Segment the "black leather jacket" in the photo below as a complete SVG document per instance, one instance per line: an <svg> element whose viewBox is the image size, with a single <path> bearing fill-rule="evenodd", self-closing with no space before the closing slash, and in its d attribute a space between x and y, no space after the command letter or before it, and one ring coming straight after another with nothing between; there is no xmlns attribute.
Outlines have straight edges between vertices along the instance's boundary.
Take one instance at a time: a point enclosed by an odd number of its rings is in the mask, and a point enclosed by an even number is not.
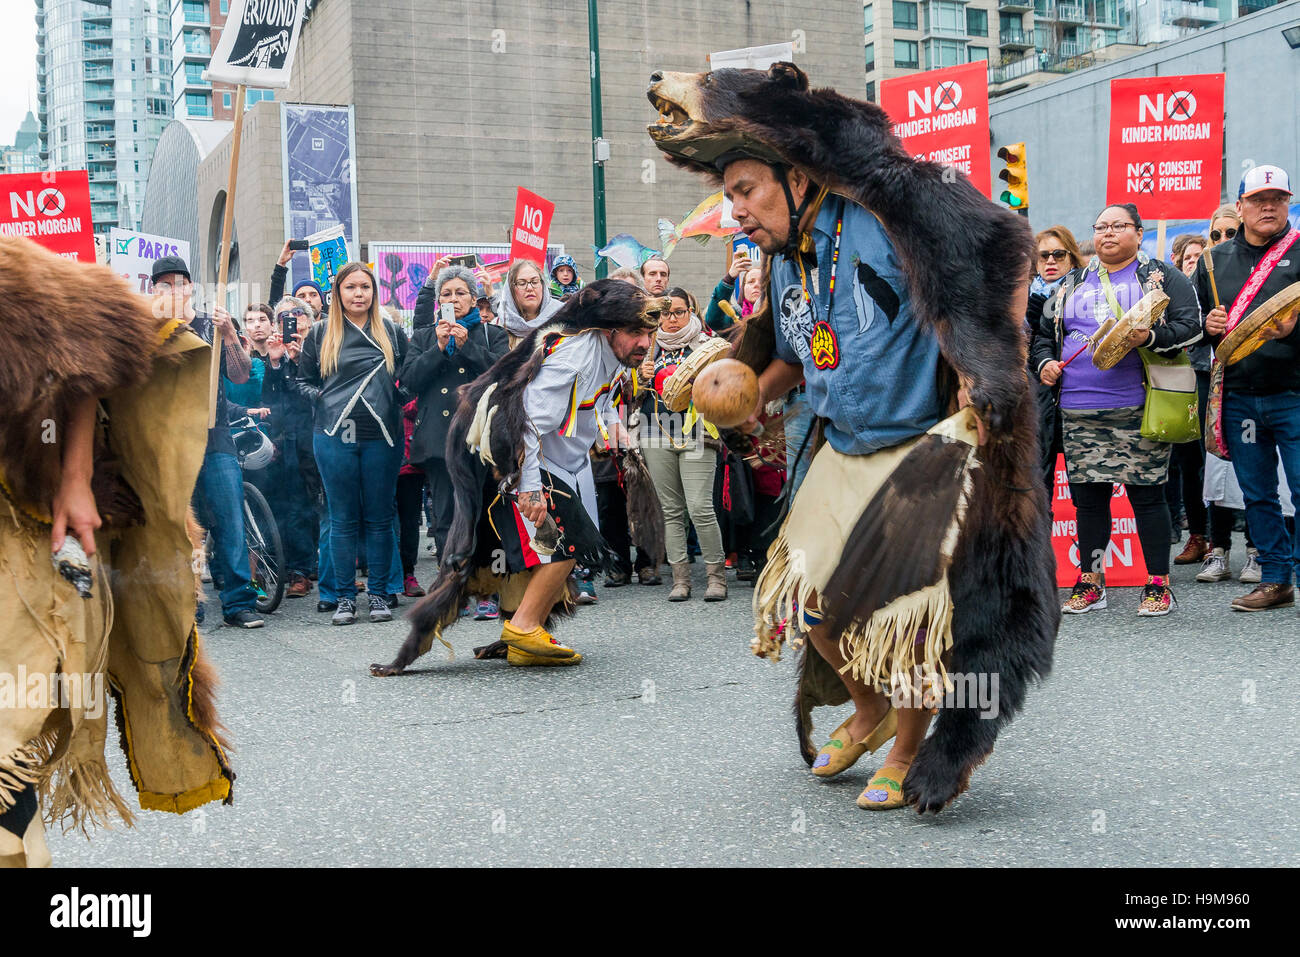
<svg viewBox="0 0 1300 957"><path fill-rule="evenodd" d="M304 341L297 365L300 382L310 388L306 394L314 394L315 431L331 436L337 435L345 419L369 413L379 425L381 434L390 446L400 447L405 439L401 419L402 399L396 384L396 376L387 370L382 351L368 333L345 318L342 322L344 334L336 369L326 378L320 373L320 350L329 321L315 323ZM408 342L404 329L385 317L384 324L394 353L394 370L400 369L408 348Z"/></svg>

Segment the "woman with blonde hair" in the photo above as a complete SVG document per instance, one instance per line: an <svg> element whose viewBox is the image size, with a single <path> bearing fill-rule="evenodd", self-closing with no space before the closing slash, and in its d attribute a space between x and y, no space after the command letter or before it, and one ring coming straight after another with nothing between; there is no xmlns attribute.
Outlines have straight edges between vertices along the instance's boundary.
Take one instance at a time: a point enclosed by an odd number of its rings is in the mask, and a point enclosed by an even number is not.
<svg viewBox="0 0 1300 957"><path fill-rule="evenodd" d="M392 620L386 584L394 579L391 564L395 549L394 514L397 477L404 451L404 435L396 376L407 351L407 337L401 326L380 313L375 276L362 262L345 264L335 277L328 318L313 326L302 345L299 361L300 380L316 388L313 448L325 489L330 519L330 551L337 579L338 605L331 623L344 626L356 621L356 590L352 572L358 552L358 541L364 520L364 552L369 574L368 598L370 621Z"/></svg>
<svg viewBox="0 0 1300 957"><path fill-rule="evenodd" d="M533 331L546 323L562 304L559 300L553 297L539 265L531 260L517 259L510 266L498 298L496 312L509 337L508 343L511 348Z"/></svg>

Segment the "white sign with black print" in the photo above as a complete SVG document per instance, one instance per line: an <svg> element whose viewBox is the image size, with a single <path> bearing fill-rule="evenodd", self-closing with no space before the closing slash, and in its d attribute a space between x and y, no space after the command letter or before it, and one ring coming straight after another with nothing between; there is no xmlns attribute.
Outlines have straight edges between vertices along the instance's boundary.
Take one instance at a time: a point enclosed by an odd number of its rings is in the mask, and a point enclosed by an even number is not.
<svg viewBox="0 0 1300 957"><path fill-rule="evenodd" d="M203 80L265 88L283 88L289 86L289 74L304 17L305 0L231 0L227 21L208 67L203 74Z"/></svg>

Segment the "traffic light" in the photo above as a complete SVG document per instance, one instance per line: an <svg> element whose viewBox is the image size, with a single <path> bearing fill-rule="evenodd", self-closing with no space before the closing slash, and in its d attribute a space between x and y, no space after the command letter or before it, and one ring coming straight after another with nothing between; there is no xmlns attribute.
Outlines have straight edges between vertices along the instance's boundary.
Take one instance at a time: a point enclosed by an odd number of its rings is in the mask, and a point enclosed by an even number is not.
<svg viewBox="0 0 1300 957"><path fill-rule="evenodd" d="M1021 142L1000 147L996 155L1005 162L1006 168L999 172L999 178L1007 182L1007 188L1001 192L1000 200L1010 208L1017 211L1027 209L1029 202L1027 182L1026 156L1025 143Z"/></svg>

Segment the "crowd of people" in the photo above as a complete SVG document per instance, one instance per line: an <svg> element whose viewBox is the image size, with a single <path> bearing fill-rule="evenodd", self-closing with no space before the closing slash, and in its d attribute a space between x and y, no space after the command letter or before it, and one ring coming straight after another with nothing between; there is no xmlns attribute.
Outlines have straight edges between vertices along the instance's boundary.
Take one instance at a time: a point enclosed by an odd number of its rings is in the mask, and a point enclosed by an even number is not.
<svg viewBox="0 0 1300 957"><path fill-rule="evenodd" d="M1141 249L1144 229L1139 210L1131 204L1106 207L1098 214L1086 254L1068 228L1058 225L1037 233L1037 266L1029 300L1030 374L1038 383L1044 477L1050 490L1058 453L1064 454L1070 494L1076 510L1081 573L1062 611L1078 615L1106 607L1105 571L1112 527L1112 488L1122 483L1131 505L1148 575L1137 614L1162 617L1173 608L1169 564L1202 564L1196 582L1222 582L1232 574L1229 558L1234 528L1244 530L1247 554L1238 579L1254 589L1231 600L1233 610L1257 611L1293 605L1292 571L1300 567L1300 548L1290 490L1300 486L1300 351L1294 313L1259 333L1265 344L1252 354L1219 370L1222 383L1214 390L1215 350L1231 324L1300 278L1300 247L1287 258L1297 235L1286 218L1292 193L1284 170L1262 165L1244 175L1236 204L1221 206L1210 215L1210 235L1177 235L1172 245L1172 264L1152 259ZM1175 443L1152 436L1143 419L1152 385L1149 367L1156 362L1189 366L1188 382L1195 382L1197 416L1195 434ZM1130 334L1131 351L1109 369L1099 369L1085 354L1096 349L1098 328L1109 318L1118 318L1155 289L1169 297L1162 316L1151 329ZM1225 446L1207 455L1207 419ZM1183 548L1171 557L1170 542Z"/></svg>
<svg viewBox="0 0 1300 957"><path fill-rule="evenodd" d="M256 608L261 586L244 541L242 482L247 480L265 496L280 532L286 598L316 597L316 609L340 626L357 621L360 606L371 621L390 621L402 597L416 599L426 594L417 574L424 527L424 550L436 559L443 555L455 508L444 451L460 388L476 379L586 285L572 257L558 256L548 272L529 259L512 262L497 290L483 284L472 270L440 258L416 300L409 325L379 305L377 278L364 263L347 263L326 290L309 278L285 291L292 250L287 242L272 272L269 303L252 303L237 322L223 309L193 316L193 326L210 342L214 329L224 340L217 418L195 496L195 511L212 540L210 568L226 625L255 629L266 621ZM606 568L576 568L573 586L580 605L600 600L595 586L664 585L660 561L666 558L673 578L667 601L691 598L691 567L699 558L705 566L705 602L726 600L728 568L740 582L753 582L762 566L785 479L785 448L775 427L765 440L718 428L696 415L669 412L662 404L663 386L676 367L709 338L731 336L762 301L760 271L744 252L735 255L704 311L690 291L670 285L671 266L659 256L611 274L671 303L656 334L656 346L637 370L633 422L662 507L668 553L657 558L634 546L628 529L628 503L615 456L599 441L590 451L589 483L582 483L583 502L610 548ZM154 264L155 295L194 294L186 263L172 256ZM499 617L497 596L484 595L461 613L483 621ZM774 421L785 411L776 403L769 411Z"/></svg>
<svg viewBox="0 0 1300 957"><path fill-rule="evenodd" d="M1238 201L1213 211L1209 235L1177 235L1169 265L1144 253L1141 212L1131 205L1105 207L1083 244L1062 224L1040 231L1026 322L1030 380L1037 385L1043 480L1051 491L1062 452L1077 520L1080 573L1063 610L1076 615L1106 607L1105 569L1111 544L1113 488L1122 484L1132 509L1148 576L1137 614L1162 617L1174 608L1170 564L1201 564L1196 582L1219 582L1235 574L1255 589L1231 602L1240 611L1292 605L1292 575L1300 550L1288 485L1300 484L1300 372L1293 323L1263 334L1274 341L1228 369L1212 403L1213 348L1225 333L1227 313L1258 262L1289 237L1287 174L1243 180ZM409 326L380 306L375 275L361 262L340 268L329 290L304 279L283 295L292 251L287 243L271 275L271 302L249 305L240 328L222 309L196 319L196 329L224 340L219 411L195 501L214 542L212 572L227 625L255 628L263 623L241 533L241 481L246 478L264 494L279 524L288 598L317 597L316 607L336 624L355 623L362 589L370 621L389 621L401 597L424 596L417 572L423 526L428 554L442 556L455 509L444 454L460 388L475 380L586 285L573 258L560 255L548 270L529 260L514 261L497 289L482 285L472 270L439 259L418 296ZM578 494L611 550L607 568L575 568L572 582L579 604L599 601L596 587L663 586L661 558L672 572L666 600L689 601L696 557L704 564L705 602L728 598L728 569L737 582L753 582L763 567L787 482L796 486L810 456L800 454L812 422L801 386L765 407L753 433L719 428L693 412L671 413L662 400L665 382L690 355L716 337L733 338L764 301L763 272L741 245L703 308L690 291L671 284L671 266L658 255L612 274L668 301L651 350L637 369L630 417L662 507L667 554L655 558L632 544L627 502L615 456L597 440ZM1143 425L1152 363L1191 366L1197 389L1198 434L1178 443L1151 436ZM1106 318L1118 318L1154 289L1169 299L1154 327L1131 335L1131 350L1109 370L1087 361ZM1300 247L1290 259L1274 260L1254 303L1300 278ZM185 263L168 257L153 269L159 295L190 282ZM1226 458L1207 453L1201 427L1221 410ZM482 621L499 616L497 596L483 596L461 611ZM1230 564L1233 530L1245 531L1246 557L1236 568ZM257 423L257 432L226 427L231 420Z"/></svg>

